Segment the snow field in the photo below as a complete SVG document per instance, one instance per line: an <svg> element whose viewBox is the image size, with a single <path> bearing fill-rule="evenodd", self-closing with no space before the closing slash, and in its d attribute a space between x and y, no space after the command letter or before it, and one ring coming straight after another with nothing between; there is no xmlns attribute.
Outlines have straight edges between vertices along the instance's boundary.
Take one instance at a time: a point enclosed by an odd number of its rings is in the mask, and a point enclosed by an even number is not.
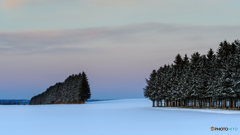
<svg viewBox="0 0 240 135"><path fill-rule="evenodd" d="M120 100L116 100L92 102L84 104L72 104L50 105L9 105L0 106L0 135L209 135L239 135L240 133L240 111L221 110L209 109L190 109L171 107L151 107L152 103L146 99L124 99ZM210 126L219 127L235 127L239 128L239 131L218 131L210 132Z"/></svg>

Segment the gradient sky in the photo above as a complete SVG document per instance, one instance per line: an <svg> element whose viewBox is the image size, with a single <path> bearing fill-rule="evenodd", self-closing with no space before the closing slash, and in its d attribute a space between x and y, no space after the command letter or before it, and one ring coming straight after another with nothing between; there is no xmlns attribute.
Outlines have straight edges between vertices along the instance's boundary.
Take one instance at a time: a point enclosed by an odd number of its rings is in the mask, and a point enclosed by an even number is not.
<svg viewBox="0 0 240 135"><path fill-rule="evenodd" d="M187 53L188 56L197 51L201 54L206 54L209 48L217 49L219 43L225 39L231 42L236 39L240 39L240 1L238 0L168 0L0 0L0 99L29 99L33 96L46 90L49 86L53 85L57 82L62 82L70 75L85 71L88 76L93 99L101 99L138 98L143 97L143 92L142 88L146 85L145 80L149 75L153 69L157 69L165 64L171 64L179 52L182 56Z"/></svg>

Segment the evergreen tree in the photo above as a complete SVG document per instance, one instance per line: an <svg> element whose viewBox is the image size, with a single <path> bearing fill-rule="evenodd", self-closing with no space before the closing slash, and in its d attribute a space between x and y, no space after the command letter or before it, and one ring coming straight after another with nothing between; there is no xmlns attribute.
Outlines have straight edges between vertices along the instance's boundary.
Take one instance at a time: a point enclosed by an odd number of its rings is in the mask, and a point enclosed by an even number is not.
<svg viewBox="0 0 240 135"><path fill-rule="evenodd" d="M207 54L207 56L208 60L212 60L214 56L214 52L211 47Z"/></svg>
<svg viewBox="0 0 240 135"><path fill-rule="evenodd" d="M218 50L217 51L217 58L220 60L221 64L225 64L224 63L227 59L227 58L231 53L232 47L229 42L228 43L225 39L225 41L220 43L219 46Z"/></svg>
<svg viewBox="0 0 240 135"><path fill-rule="evenodd" d="M208 62L206 69L208 83L207 84L207 97L209 97L211 102L212 100L213 102L213 104L214 102L217 97L218 93L216 89L217 89L217 83L219 79L220 75L220 71L216 60L217 60L213 50L212 51L211 47L207 54L207 64ZM209 105L214 107L214 104L213 105L210 103L211 104Z"/></svg>
<svg viewBox="0 0 240 135"><path fill-rule="evenodd" d="M82 71L82 75L81 78L82 76L81 85L81 90L79 94L79 96L82 102L85 103L85 101L86 101L91 98L91 94L89 85L87 76L84 71L83 73Z"/></svg>
<svg viewBox="0 0 240 135"><path fill-rule="evenodd" d="M197 81L197 92L199 98L200 96L200 99L204 99L203 100L207 98L209 98L209 96L207 92L208 92L208 87L209 89L208 85L210 76L208 61L205 55L204 55L202 56L201 57L201 58L199 62L200 62L199 65L200 63L200 67L198 71L197 78L196 77Z"/></svg>
<svg viewBox="0 0 240 135"><path fill-rule="evenodd" d="M237 99L240 105L240 40L236 40L231 44L226 41L220 43L216 54L215 56L214 52L211 48L206 55L201 55L197 52L192 54L190 63L186 54L183 60L180 54L175 57L174 64L170 65L164 65L164 67L160 67L156 73L155 69L150 76L149 80L146 79L147 84L148 84L144 90L145 97L150 98L153 102L153 107L156 99L158 101L164 99L168 107L169 102L173 105L172 103L180 101L180 105L182 105L184 99L184 105L189 104L189 100L194 102L194 106L196 106L197 97L199 101L199 106L205 106L205 99L209 103L208 107L215 106L215 104L212 105L212 100L214 104L217 100L218 107L226 105L226 99L229 99L229 107L236 107ZM225 103L223 103L223 98L225 98Z"/></svg>
<svg viewBox="0 0 240 135"><path fill-rule="evenodd" d="M162 105L162 99L164 99L164 75L163 77L164 73L164 69L165 68L161 67L157 70L156 80L157 92L157 100L156 98L157 102L157 106L159 106L159 102L161 102L161 107Z"/></svg>
<svg viewBox="0 0 240 135"><path fill-rule="evenodd" d="M199 94L200 89L198 87L199 80L198 79L201 74L200 71L200 63L201 59L200 58L200 54L197 52L196 52L191 55L190 69L189 67L189 69L190 73L188 78L189 80L189 88L190 86L189 90L186 95L188 98L192 99L192 97L197 98L201 98Z"/></svg>
<svg viewBox="0 0 240 135"><path fill-rule="evenodd" d="M179 92L179 97L181 106L182 106L183 100L187 98L189 95L191 86L190 83L191 74L190 70L190 66L189 57L188 59L187 54L185 54L185 57L183 59L183 68L181 78L179 82L182 85L179 85L180 89L179 87L180 91ZM184 102L185 104L187 103L185 102Z"/></svg>
<svg viewBox="0 0 240 135"><path fill-rule="evenodd" d="M180 54L176 54L178 55L176 56L174 62L174 66L177 68L181 68L183 62L182 58Z"/></svg>
<svg viewBox="0 0 240 135"><path fill-rule="evenodd" d="M153 103L153 107L155 107L155 101L157 98L157 94L156 79L156 74L157 76L156 70L153 70L151 74L150 73L150 78L148 79L146 79L147 86L143 89L144 91L144 95L145 97L150 99Z"/></svg>

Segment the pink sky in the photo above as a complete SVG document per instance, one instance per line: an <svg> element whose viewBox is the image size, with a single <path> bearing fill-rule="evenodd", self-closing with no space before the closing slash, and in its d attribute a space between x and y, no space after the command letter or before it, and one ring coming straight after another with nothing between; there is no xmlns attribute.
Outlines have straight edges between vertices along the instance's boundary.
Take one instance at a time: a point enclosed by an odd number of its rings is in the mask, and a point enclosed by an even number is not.
<svg viewBox="0 0 240 135"><path fill-rule="evenodd" d="M157 69L165 64L171 64L175 57L179 52L182 56L186 53L190 56L193 52L197 51L204 55L210 48L217 49L219 43L226 39L231 42L239 37L235 36L240 34L240 27L194 27L162 24L158 23L145 23L147 24L129 25L118 27L106 27L86 29L64 30L59 30L15 32L0 32L0 39L1 48L0 52L2 57L0 59L1 64L0 77L1 84L0 93L0 98L24 98L29 99L33 96L46 90L49 86L53 85L57 82L62 82L70 75L85 71L88 76L90 82L93 98L124 98L143 97L142 89L145 85L145 78L148 78L150 73L153 69Z"/></svg>
<svg viewBox="0 0 240 135"><path fill-rule="evenodd" d="M143 89L145 86L145 80L153 69L157 69L165 64L171 64L179 52L182 56L187 53L188 56L197 51L201 54L205 54L210 48L217 49L219 43L224 40L231 42L239 38L240 32L240 20L239 16L240 8L240 1L234 0L181 0L183 1L175 0L2 0L0 3L0 64L0 98L4 99L15 98L22 98L29 99L33 96L46 90L49 86L53 85L57 82L62 82L70 75L85 71L89 78L92 92L92 98L126 98L143 97Z"/></svg>

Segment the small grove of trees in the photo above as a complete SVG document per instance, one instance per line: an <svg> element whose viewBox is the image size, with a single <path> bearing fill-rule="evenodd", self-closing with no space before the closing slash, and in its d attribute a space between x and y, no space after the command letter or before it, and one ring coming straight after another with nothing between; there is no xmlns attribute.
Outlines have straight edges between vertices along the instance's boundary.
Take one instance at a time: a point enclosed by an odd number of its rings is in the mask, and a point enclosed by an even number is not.
<svg viewBox="0 0 240 135"><path fill-rule="evenodd" d="M215 55L212 49L208 51L207 55L201 55L197 52L193 53L190 59L188 58L187 54L183 57L179 54L176 55L175 59L173 64L169 65L165 65L157 70L153 70L149 78L150 79L146 79L147 86L144 89L144 96L152 101L153 107L158 106L195 107L203 108L207 107L220 108L239 108L240 102L240 40L236 40L231 44L226 41L220 43Z"/></svg>
<svg viewBox="0 0 240 135"><path fill-rule="evenodd" d="M74 74L69 76L63 83L57 83L53 86L51 86L44 92L32 98L29 104L33 105L40 104L59 104L64 103L68 104L77 103L86 103L84 102L91 98L91 95L90 88L87 76L85 73L86 72L83 72L75 75Z"/></svg>

